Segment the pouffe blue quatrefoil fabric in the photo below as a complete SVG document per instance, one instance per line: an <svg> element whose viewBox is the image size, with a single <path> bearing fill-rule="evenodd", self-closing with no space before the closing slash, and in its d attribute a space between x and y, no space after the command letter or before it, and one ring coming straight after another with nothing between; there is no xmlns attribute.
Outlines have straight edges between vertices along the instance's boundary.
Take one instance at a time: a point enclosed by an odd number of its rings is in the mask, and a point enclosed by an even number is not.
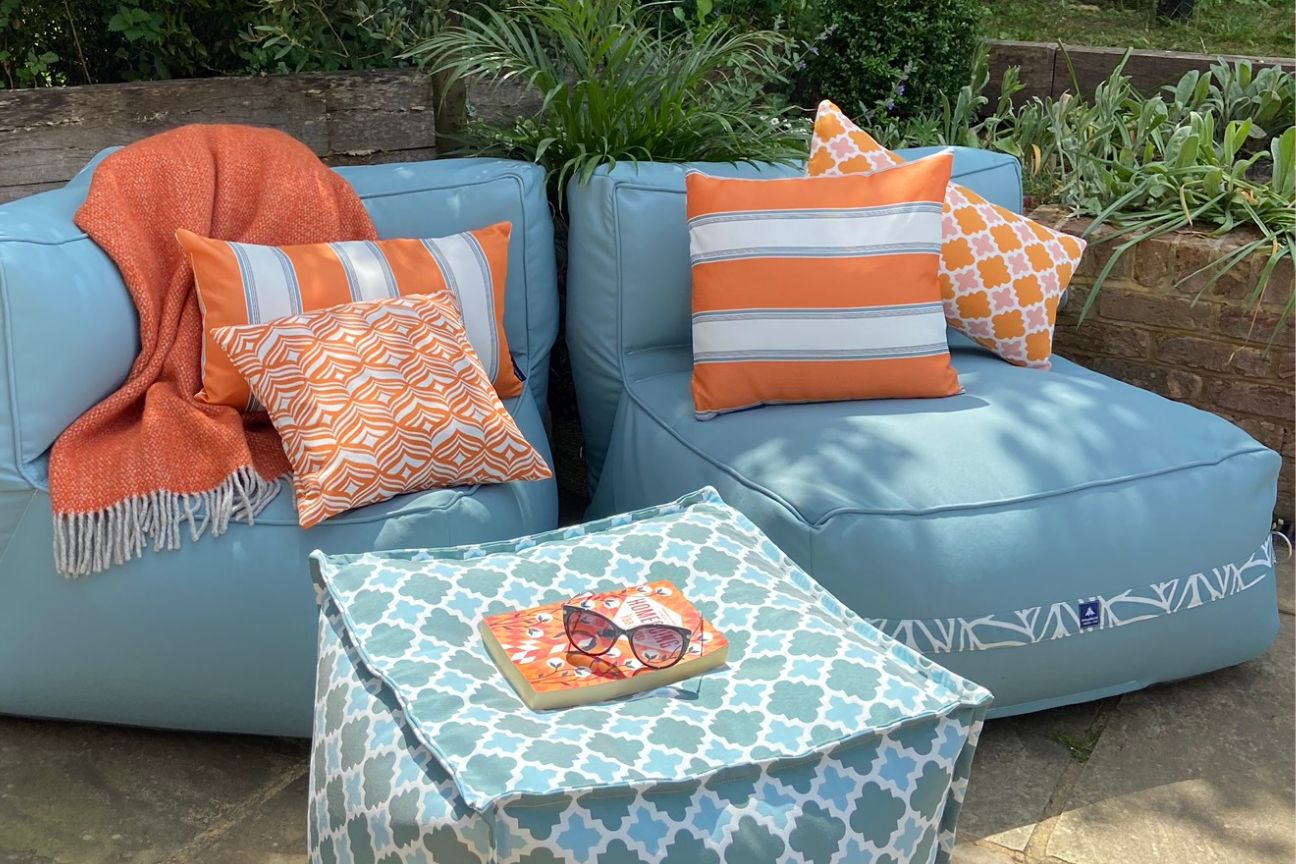
<svg viewBox="0 0 1296 864"><path fill-rule="evenodd" d="M309 819L310 859L318 864L647 864L929 863L947 861L989 694L885 636L838 603L710 488L673 503L516 541L446 549L312 557L312 571L322 611ZM730 639L728 663L707 675L626 700L547 712L528 710L491 663L476 628L485 615L658 579L669 579Z"/></svg>

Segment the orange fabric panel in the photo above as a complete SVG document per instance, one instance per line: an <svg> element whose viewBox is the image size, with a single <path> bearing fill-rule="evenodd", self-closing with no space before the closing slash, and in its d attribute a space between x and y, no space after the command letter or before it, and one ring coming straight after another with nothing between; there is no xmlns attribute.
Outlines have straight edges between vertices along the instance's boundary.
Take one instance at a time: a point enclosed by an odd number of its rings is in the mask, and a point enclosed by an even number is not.
<svg viewBox="0 0 1296 864"><path fill-rule="evenodd" d="M749 400L746 404L718 410L733 410L750 405L789 402L815 402L863 399L925 398L957 395L961 389L947 353L926 357L871 360L774 362L706 363L694 365L691 388L696 405L731 405L733 393L747 393Z"/></svg>
<svg viewBox="0 0 1296 864"><path fill-rule="evenodd" d="M248 318L238 266L232 248L225 242L206 238L180 228L175 234L177 240L188 254L194 271L195 291L204 322L202 341L202 388L196 395L199 400L211 404L227 405L243 411L250 407L250 393L241 375L230 365L223 352L211 337L211 328L247 322Z"/></svg>
<svg viewBox="0 0 1296 864"><path fill-rule="evenodd" d="M400 296L408 296L416 294L431 294L447 289L443 276L435 261L420 241L416 239L393 239L379 241L383 254L391 269Z"/></svg>
<svg viewBox="0 0 1296 864"><path fill-rule="evenodd" d="M816 184L806 184L805 178L743 179L713 177L694 171L686 175L687 215L689 219L713 213L756 211L843 208L885 205L920 200L942 200L945 184L926 178L924 182L916 183L914 177L905 173L887 172L866 180L862 175L841 175L821 178Z"/></svg>
<svg viewBox="0 0 1296 864"><path fill-rule="evenodd" d="M693 312L753 308L843 308L916 303L914 285L934 281L937 265L934 255L897 254L886 256L851 258L764 258L702 263L693 267Z"/></svg>
<svg viewBox="0 0 1296 864"><path fill-rule="evenodd" d="M507 354L504 324L508 246L511 234L511 223L503 222L470 232L478 241L491 266L492 288L496 313L498 343L504 352L500 359L500 366L494 381L496 392L502 399L516 397L522 392L523 384L515 373L511 359Z"/></svg>
<svg viewBox="0 0 1296 864"><path fill-rule="evenodd" d="M345 272L338 258L326 244L304 246L280 247L291 262L297 281L303 311L326 308L347 303L352 301L347 285ZM249 323L245 320L220 323L210 322L212 328L229 324Z"/></svg>

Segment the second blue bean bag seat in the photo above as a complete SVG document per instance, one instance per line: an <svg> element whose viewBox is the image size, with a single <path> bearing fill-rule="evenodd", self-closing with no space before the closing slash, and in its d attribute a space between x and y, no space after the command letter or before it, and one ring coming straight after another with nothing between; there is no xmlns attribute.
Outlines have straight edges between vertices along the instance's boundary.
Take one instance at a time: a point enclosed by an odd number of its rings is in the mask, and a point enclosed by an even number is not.
<svg viewBox="0 0 1296 864"><path fill-rule="evenodd" d="M1280 458L1220 418L1056 359L1050 372L1014 367L951 332L952 358L966 392L951 398L769 406L698 422L690 398L689 266L682 166L618 166L571 188L567 337L579 397L594 517L666 501L702 485L713 485L839 599L890 634L994 692L993 716L1017 713L1107 696L1245 661L1263 652L1278 630L1269 530ZM955 178L997 204L1020 209L1020 184L1016 161L996 154L959 150ZM733 176L775 176L793 169L708 164L703 170Z"/></svg>

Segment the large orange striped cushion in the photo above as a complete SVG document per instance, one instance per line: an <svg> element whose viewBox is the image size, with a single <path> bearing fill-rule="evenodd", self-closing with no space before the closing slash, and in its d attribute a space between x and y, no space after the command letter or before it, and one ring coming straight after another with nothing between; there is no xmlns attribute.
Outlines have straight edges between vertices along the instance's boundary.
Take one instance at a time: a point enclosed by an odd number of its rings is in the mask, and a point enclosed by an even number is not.
<svg viewBox="0 0 1296 864"><path fill-rule="evenodd" d="M947 320L954 327L1012 364L1049 369L1057 307L1082 256L1086 241L1051 228L989 202L962 185L950 184L944 204L943 243L939 276ZM902 163L903 159L880 144L851 121L829 100L819 105L807 168L809 176L828 176L867 172Z"/></svg>
<svg viewBox="0 0 1296 864"><path fill-rule="evenodd" d="M291 465L300 525L304 528L351 508L434 487L540 479L551 475L540 454L528 443L496 395L466 336L453 296L441 293L353 303L258 324L222 327L211 332L214 341L246 378L280 434Z"/></svg>
<svg viewBox="0 0 1296 864"><path fill-rule="evenodd" d="M517 396L522 388L508 352L503 321L510 223L505 222L445 238L354 241L278 247L213 240L181 229L175 234L192 261L205 334L202 358L202 401L249 410L257 408L246 383L214 343L210 332L218 327L255 323L361 300L439 292L449 289L458 299L468 335L501 399Z"/></svg>
<svg viewBox="0 0 1296 864"><path fill-rule="evenodd" d="M686 185L692 267L693 399L699 419L759 404L953 395L960 389L949 355L937 276L941 205L951 168L952 155L944 153L872 174L833 178L725 179L689 172Z"/></svg>

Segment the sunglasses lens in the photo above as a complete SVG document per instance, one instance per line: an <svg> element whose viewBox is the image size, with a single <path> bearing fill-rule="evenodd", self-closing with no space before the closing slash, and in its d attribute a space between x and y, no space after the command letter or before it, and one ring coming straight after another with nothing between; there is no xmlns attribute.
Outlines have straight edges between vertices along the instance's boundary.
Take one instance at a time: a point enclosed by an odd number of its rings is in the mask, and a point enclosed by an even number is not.
<svg viewBox="0 0 1296 864"><path fill-rule="evenodd" d="M582 610L567 610L564 619L566 634L572 645L580 652L596 655L607 652L616 640L618 633L611 621L598 613Z"/></svg>
<svg viewBox="0 0 1296 864"><path fill-rule="evenodd" d="M680 631L667 627L645 626L634 630L632 636L632 647L636 656L646 667L661 668L673 665L682 657L686 647L686 640Z"/></svg>

